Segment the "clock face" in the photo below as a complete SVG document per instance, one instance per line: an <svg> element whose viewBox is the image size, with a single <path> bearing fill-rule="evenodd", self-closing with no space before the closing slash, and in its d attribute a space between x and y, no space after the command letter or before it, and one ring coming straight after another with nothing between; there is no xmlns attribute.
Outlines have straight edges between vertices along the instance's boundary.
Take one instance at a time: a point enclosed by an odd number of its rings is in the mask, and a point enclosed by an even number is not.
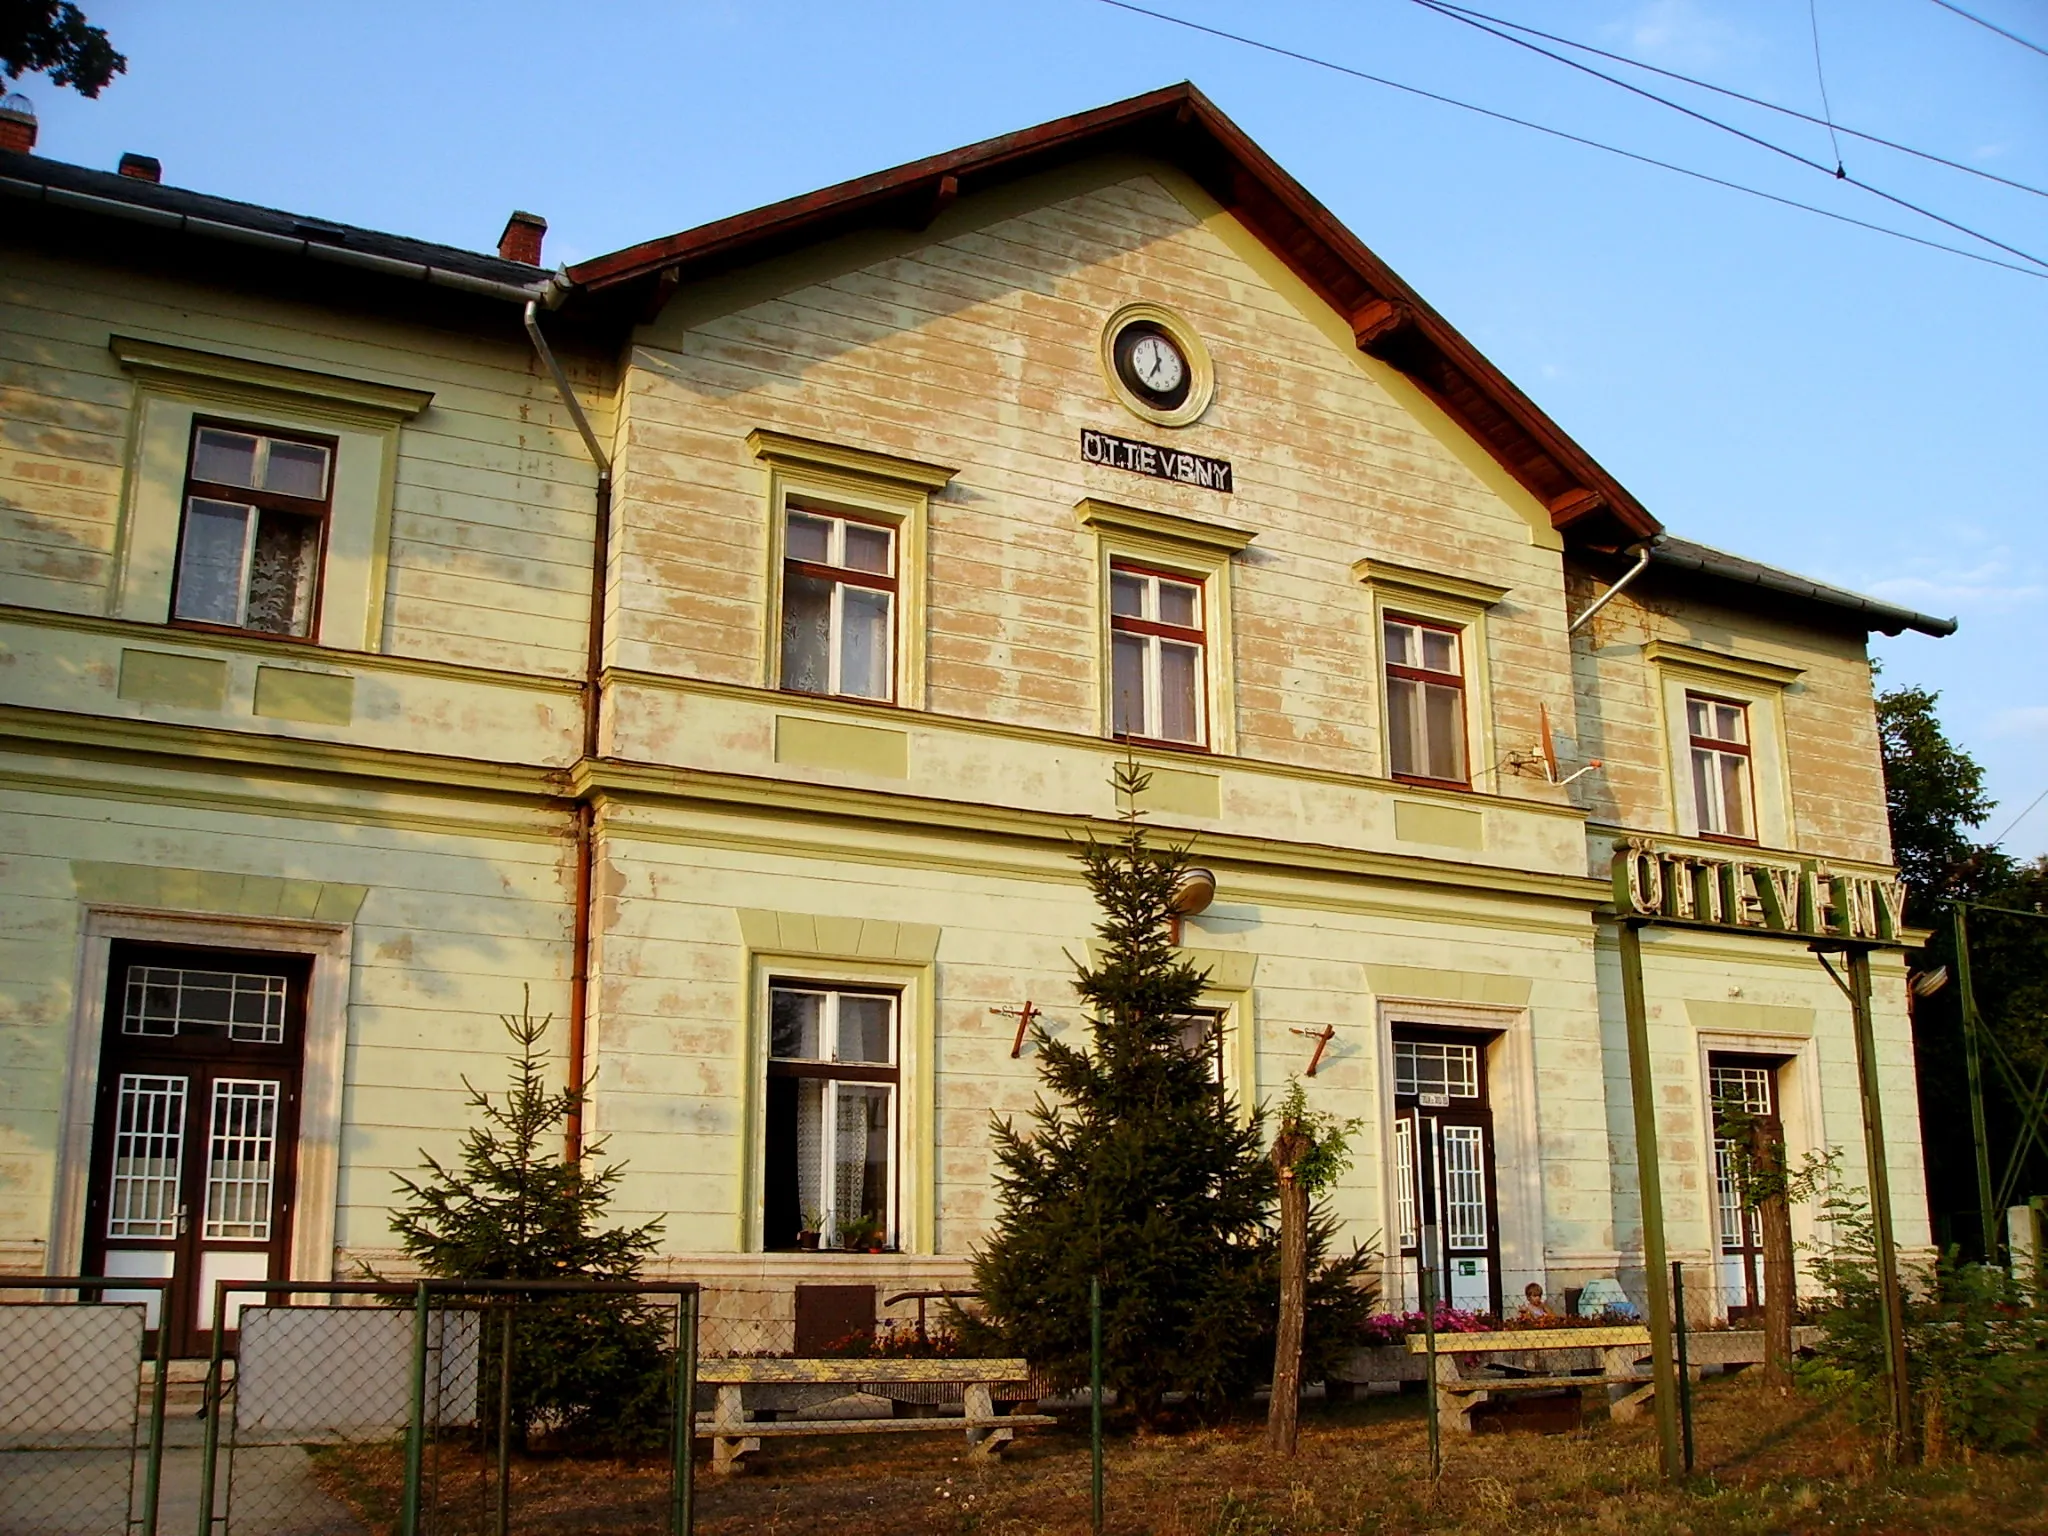
<svg viewBox="0 0 2048 1536"><path fill-rule="evenodd" d="M1191 369L1179 345L1161 327L1142 321L1127 325L1116 337L1114 353L1119 377L1126 387L1141 399L1158 408L1172 410L1186 401L1191 384Z"/></svg>

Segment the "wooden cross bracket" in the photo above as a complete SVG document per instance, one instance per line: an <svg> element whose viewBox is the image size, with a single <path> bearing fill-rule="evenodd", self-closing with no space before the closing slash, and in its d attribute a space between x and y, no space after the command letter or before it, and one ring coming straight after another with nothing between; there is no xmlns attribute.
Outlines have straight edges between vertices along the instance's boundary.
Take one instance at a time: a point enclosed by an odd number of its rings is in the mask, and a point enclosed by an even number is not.
<svg viewBox="0 0 2048 1536"><path fill-rule="evenodd" d="M1033 1022L1043 1015L1028 998L1021 1006L991 1006L989 1010L991 1014L1017 1019L1017 1026L1010 1055L1012 1059L1019 1059L1026 1036Z"/></svg>
<svg viewBox="0 0 2048 1536"><path fill-rule="evenodd" d="M1335 1036L1334 1025L1325 1025L1321 1030L1294 1028L1289 1032L1301 1037L1316 1040L1316 1047L1304 1075L1311 1078L1316 1075L1320 1062L1328 1045Z"/></svg>

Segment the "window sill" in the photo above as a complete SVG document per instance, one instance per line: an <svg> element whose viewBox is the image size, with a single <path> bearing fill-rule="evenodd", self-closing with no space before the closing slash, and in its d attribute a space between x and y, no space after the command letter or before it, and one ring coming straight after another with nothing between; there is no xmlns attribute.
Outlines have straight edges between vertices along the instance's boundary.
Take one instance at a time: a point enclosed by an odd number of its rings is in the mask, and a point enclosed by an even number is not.
<svg viewBox="0 0 2048 1536"><path fill-rule="evenodd" d="M1759 848L1761 845L1758 839L1740 837L1724 834L1701 832L1695 834L1699 840L1725 846Z"/></svg>
<svg viewBox="0 0 2048 1536"><path fill-rule="evenodd" d="M1471 785L1469 781L1457 781L1414 775L1395 774L1390 776L1395 784L1466 793L1471 793Z"/></svg>
<svg viewBox="0 0 2048 1536"><path fill-rule="evenodd" d="M245 640L256 640L298 647L321 648L315 635L296 635L218 624L202 621L173 618L165 622L165 627L179 632Z"/></svg>
<svg viewBox="0 0 2048 1536"><path fill-rule="evenodd" d="M893 699L876 699L868 696L821 692L800 689L780 684L774 691L783 696L795 699L844 703L898 711L904 707Z"/></svg>
<svg viewBox="0 0 2048 1536"><path fill-rule="evenodd" d="M1157 739L1138 735L1112 734L1110 739L1120 744L1149 751L1173 752L1206 757L1215 756L1213 749L1206 744Z"/></svg>

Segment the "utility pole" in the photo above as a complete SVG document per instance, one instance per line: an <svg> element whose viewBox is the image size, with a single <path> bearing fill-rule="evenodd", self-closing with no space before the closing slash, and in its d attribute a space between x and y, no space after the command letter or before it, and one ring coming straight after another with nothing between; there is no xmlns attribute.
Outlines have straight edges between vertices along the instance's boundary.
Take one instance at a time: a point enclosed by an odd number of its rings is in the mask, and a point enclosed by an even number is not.
<svg viewBox="0 0 2048 1536"><path fill-rule="evenodd" d="M1670 1273L1666 1251L1659 1154L1639 924L1625 919L1620 925L1619 938L1646 1279L1646 1319L1651 1340L1654 1405L1663 1475L1674 1480L1683 1475L1683 1458L1679 1424Z"/></svg>

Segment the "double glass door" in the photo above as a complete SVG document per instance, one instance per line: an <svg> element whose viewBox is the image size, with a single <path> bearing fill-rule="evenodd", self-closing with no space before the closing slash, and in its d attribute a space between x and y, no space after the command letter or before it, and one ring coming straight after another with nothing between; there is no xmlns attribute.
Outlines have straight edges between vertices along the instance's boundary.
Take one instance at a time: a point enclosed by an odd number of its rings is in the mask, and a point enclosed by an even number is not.
<svg viewBox="0 0 2048 1536"><path fill-rule="evenodd" d="M1500 1313L1499 1245L1492 1116L1486 1086L1486 1038L1471 1031L1429 1031L1398 1028L1394 1031L1396 1191L1401 1264L1412 1303L1421 1306L1421 1267L1427 1262L1435 1273L1434 1295L1453 1308Z"/></svg>
<svg viewBox="0 0 2048 1536"><path fill-rule="evenodd" d="M111 953L83 1255L86 1273L171 1279L170 1291L110 1292L109 1299L144 1302L150 1330L168 1326L173 1355L203 1355L211 1349L215 1282L287 1277L308 960L295 957L121 943ZM231 1299L230 1321L252 1296Z"/></svg>

